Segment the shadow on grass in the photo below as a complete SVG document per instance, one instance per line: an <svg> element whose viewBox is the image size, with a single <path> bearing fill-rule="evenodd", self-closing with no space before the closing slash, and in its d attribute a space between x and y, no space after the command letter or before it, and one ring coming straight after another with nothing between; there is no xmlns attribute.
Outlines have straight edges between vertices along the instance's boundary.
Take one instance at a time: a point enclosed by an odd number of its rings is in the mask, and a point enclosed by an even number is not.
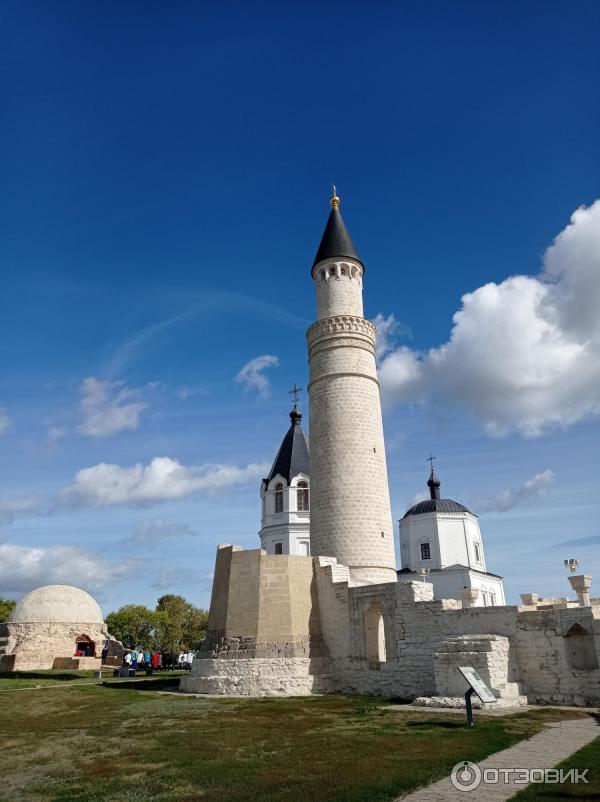
<svg viewBox="0 0 600 802"><path fill-rule="evenodd" d="M132 680L120 680L116 678L104 681L101 685L115 689L133 690L144 691L171 690L175 691L179 688L178 677L164 677L164 678Z"/></svg>
<svg viewBox="0 0 600 802"><path fill-rule="evenodd" d="M19 671L13 672L0 673L0 685L3 680L44 680L69 681L80 680L87 675L91 676L92 672L78 673L66 673L40 672L26 672Z"/></svg>

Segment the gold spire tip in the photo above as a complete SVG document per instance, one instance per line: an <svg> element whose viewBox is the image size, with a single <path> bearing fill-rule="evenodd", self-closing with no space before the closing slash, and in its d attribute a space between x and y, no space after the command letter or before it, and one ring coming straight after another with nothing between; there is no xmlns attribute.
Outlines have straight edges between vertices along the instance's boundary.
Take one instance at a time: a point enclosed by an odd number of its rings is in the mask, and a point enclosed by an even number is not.
<svg viewBox="0 0 600 802"><path fill-rule="evenodd" d="M335 184L332 184L332 196L330 202L331 208L338 208L340 204L340 198L338 197L336 188Z"/></svg>

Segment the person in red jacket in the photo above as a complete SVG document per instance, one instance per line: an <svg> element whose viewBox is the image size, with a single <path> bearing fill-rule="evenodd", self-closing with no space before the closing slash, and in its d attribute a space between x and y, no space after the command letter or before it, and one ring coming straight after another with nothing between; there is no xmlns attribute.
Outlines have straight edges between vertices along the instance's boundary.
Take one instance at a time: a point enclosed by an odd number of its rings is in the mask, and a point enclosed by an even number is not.
<svg viewBox="0 0 600 802"><path fill-rule="evenodd" d="M156 650L152 655L151 660L151 664L153 669L156 670L158 669L159 661L159 654Z"/></svg>

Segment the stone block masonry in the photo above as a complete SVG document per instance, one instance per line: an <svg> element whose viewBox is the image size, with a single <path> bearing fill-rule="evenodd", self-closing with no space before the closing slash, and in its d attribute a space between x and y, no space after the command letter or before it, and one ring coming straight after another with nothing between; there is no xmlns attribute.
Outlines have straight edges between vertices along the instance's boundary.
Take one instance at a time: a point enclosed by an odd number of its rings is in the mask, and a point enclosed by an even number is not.
<svg viewBox="0 0 600 802"><path fill-rule="evenodd" d="M349 567L352 578L369 582L395 581L395 554L379 389L375 359L375 326L362 318L345 315L320 320L308 329L310 380L311 502L311 550L314 555L334 557Z"/></svg>
<svg viewBox="0 0 600 802"><path fill-rule="evenodd" d="M600 705L600 609L596 607L532 611L510 606L462 609L458 600L433 600L433 586L426 582L359 583L351 578L350 568L329 557L312 558L286 555L267 555L259 550L246 552L223 546L218 551L213 598L207 642L194 661L192 674L181 681L181 690L189 692L258 695L283 695L334 692L378 695L413 700L419 697L460 698L464 693L464 682L458 672L457 665L473 665L496 694L501 704L540 703ZM244 577L244 593L230 593Z"/></svg>

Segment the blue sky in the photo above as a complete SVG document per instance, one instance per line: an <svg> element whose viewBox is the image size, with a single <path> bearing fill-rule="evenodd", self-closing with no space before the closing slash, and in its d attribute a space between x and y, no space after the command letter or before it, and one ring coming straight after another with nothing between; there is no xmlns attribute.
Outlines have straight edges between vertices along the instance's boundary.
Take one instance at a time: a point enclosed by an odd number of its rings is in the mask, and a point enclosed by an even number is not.
<svg viewBox="0 0 600 802"><path fill-rule="evenodd" d="M436 454L443 492L480 513L489 570L503 574L509 600L528 590L551 596L569 593L561 561L578 556L586 572L600 575L597 464L600 403L600 334L595 313L600 302L600 116L600 8L594 2L297 4L110 3L52 4L6 0L0 7L0 273L0 595L16 596L46 581L66 581L91 589L107 611L132 600L152 604L162 592L179 592L207 606L215 547L221 541L258 546L260 471L274 456L288 423L288 387L307 382L304 330L315 317L310 267L326 220L330 182L338 184L344 217L366 266L365 315L381 322L381 367L391 493L395 520L425 487L427 453ZM278 363L245 374L248 381L235 381L244 365L268 355Z"/></svg>

